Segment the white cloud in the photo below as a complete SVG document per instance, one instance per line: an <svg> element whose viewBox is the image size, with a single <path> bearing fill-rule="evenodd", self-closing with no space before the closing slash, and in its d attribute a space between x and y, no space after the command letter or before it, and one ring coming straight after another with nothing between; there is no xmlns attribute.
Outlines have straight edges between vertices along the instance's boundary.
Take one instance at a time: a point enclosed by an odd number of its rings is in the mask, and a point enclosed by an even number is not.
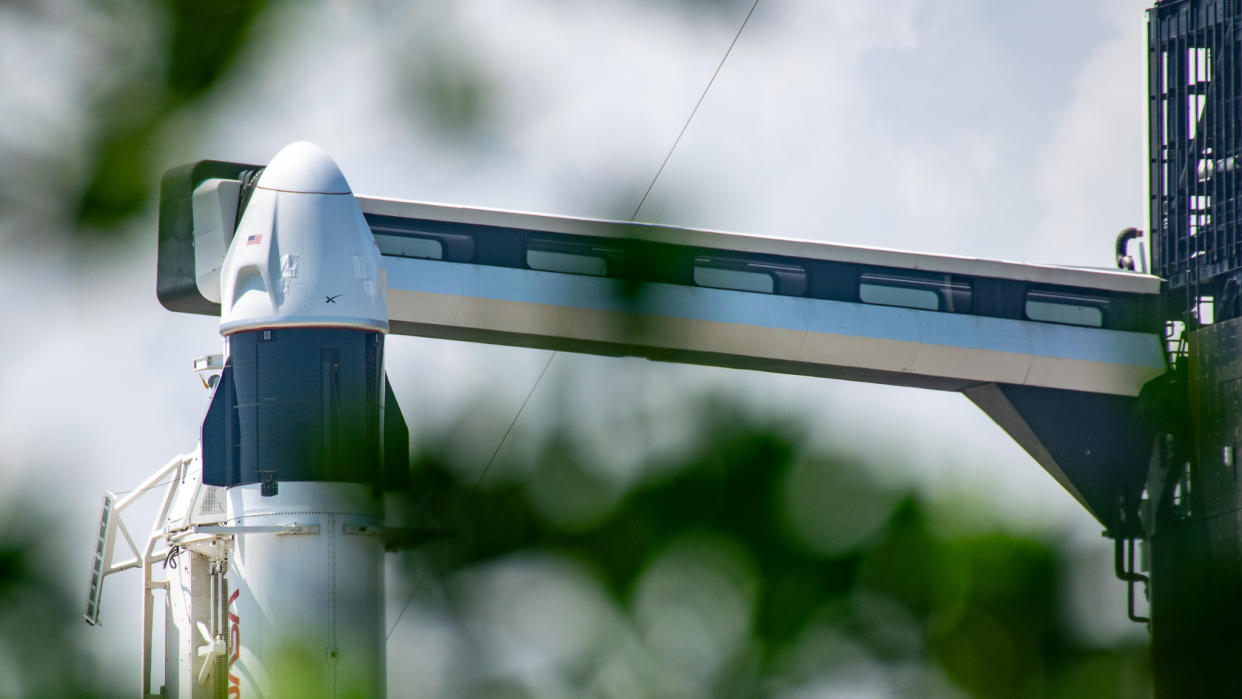
<svg viewBox="0 0 1242 699"><path fill-rule="evenodd" d="M1146 3L1135 0L1110 2L1101 12L1110 19L1111 35L1094 50L1074 79L1072 99L1064 108L1051 115L1055 126L1050 139L1037 157L1037 196L1044 211L1028 256L1034 261L1056 262L1112 266L1112 237L1124 227L1145 225L1144 203L1146 111L1146 35L1140 17Z"/></svg>

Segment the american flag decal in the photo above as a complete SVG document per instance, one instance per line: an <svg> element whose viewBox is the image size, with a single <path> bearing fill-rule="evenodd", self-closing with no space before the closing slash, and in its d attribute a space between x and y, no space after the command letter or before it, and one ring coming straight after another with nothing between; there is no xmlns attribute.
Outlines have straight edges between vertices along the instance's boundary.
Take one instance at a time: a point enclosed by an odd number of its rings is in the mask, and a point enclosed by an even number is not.
<svg viewBox="0 0 1242 699"><path fill-rule="evenodd" d="M261 243L262 239L262 234L252 234L248 236L246 241L246 245L255 245Z"/></svg>

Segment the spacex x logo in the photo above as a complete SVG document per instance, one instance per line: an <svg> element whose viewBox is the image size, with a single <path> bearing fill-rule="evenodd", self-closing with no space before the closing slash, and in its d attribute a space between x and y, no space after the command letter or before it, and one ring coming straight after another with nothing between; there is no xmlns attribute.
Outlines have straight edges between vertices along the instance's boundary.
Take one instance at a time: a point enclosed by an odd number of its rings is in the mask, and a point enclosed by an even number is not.
<svg viewBox="0 0 1242 699"><path fill-rule="evenodd" d="M330 296L325 296L325 303L331 304L335 304L337 298L344 294L337 294Z"/></svg>

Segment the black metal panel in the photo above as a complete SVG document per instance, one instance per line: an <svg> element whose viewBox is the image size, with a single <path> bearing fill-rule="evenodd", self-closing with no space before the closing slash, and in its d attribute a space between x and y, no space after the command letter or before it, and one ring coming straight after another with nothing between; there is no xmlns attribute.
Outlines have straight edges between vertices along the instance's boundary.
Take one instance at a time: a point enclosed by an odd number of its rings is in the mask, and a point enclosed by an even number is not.
<svg viewBox="0 0 1242 699"><path fill-rule="evenodd" d="M394 440L400 440L403 428L393 422L402 420L399 409L386 419L382 414L382 335L370 331L320 328L286 328L239 333L229 336L230 358L203 425L204 481L211 485L229 486L259 482L261 472L273 472L277 481L326 481L382 484L381 457L388 449L381 445L381 422L394 431Z"/></svg>
<svg viewBox="0 0 1242 699"><path fill-rule="evenodd" d="M1241 14L1238 0L1174 0L1160 2L1148 11L1149 37L1148 57L1150 162L1149 169L1153 272L1169 280L1174 300L1168 311L1188 314L1200 296L1219 295L1227 278L1242 268L1242 223L1238 214L1242 198L1242 33L1239 27Z"/></svg>
<svg viewBox="0 0 1242 699"><path fill-rule="evenodd" d="M166 172L161 182L157 261L157 296L161 304L170 311L214 315L220 315L220 305L204 298L199 291L196 283L192 201L195 188L208 179L239 179L248 171L257 170L261 166L205 160L174 168Z"/></svg>
<svg viewBox="0 0 1242 699"><path fill-rule="evenodd" d="M365 218L371 229L373 235L396 234L404 236L424 238L438 242L442 247L442 259L463 262L473 262L475 258L475 242L473 236L462 231L460 225L446 222L432 221L412 221L395 217L372 214L364 214Z"/></svg>
<svg viewBox="0 0 1242 699"><path fill-rule="evenodd" d="M1152 429L1141 416L1138 399L1126 397L1001 383L1001 390L1063 472L1085 499L1090 510L1106 520L1115 511L1118 494L1124 495L1129 502L1137 502L1142 488L1154 435ZM1110 521L1101 521L1107 526L1113 526Z"/></svg>
<svg viewBox="0 0 1242 699"><path fill-rule="evenodd" d="M1193 423L1195 452L1190 467L1190 510L1192 515L1210 519L1237 513L1242 507L1238 492L1237 451L1242 444L1242 320L1214 324L1191 334L1190 349L1189 393Z"/></svg>
<svg viewBox="0 0 1242 699"><path fill-rule="evenodd" d="M239 428L236 407L236 396L231 363L224 367L215 389L201 428L202 466L202 476L204 484L216 486L226 486L239 480L238 463L238 440Z"/></svg>
<svg viewBox="0 0 1242 699"><path fill-rule="evenodd" d="M1153 480L1167 483L1154 503L1156 520L1149 530L1152 559L1151 591L1153 668L1157 697L1213 697L1236 696L1242 683L1242 665L1238 664L1239 630L1242 626L1242 492L1239 487L1238 447L1242 445L1242 318L1218 323L1190 333L1188 396L1189 411L1190 433L1176 432L1157 469L1153 469Z"/></svg>
<svg viewBox="0 0 1242 699"><path fill-rule="evenodd" d="M384 449L383 456L383 481L385 490L403 490L409 486L409 462L410 452L408 427L391 385L385 375L385 394L383 410Z"/></svg>

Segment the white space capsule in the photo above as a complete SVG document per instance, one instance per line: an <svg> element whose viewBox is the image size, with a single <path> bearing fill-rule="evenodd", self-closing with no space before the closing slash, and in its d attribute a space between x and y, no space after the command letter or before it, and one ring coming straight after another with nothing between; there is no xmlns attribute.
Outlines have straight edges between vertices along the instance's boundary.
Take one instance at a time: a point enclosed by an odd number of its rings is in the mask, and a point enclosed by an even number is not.
<svg viewBox="0 0 1242 699"><path fill-rule="evenodd" d="M383 518L385 404L393 401L383 370L383 336L388 330L385 269L369 228L340 170L320 149L306 142L285 147L261 174L249 196L221 270L221 332L227 339L227 359L202 428L202 483L227 488L225 528L234 536L228 563L229 693L245 697L288 694L283 682L314 680L313 693L323 696L383 696L385 692L385 639L383 629L383 546L379 534ZM392 403L389 424L400 416Z"/></svg>
<svg viewBox="0 0 1242 699"><path fill-rule="evenodd" d="M386 279L382 259L369 228L339 168L319 147L300 141L283 148L261 174L245 206L221 270L221 333L226 335L245 330L284 327L332 327L387 332Z"/></svg>

